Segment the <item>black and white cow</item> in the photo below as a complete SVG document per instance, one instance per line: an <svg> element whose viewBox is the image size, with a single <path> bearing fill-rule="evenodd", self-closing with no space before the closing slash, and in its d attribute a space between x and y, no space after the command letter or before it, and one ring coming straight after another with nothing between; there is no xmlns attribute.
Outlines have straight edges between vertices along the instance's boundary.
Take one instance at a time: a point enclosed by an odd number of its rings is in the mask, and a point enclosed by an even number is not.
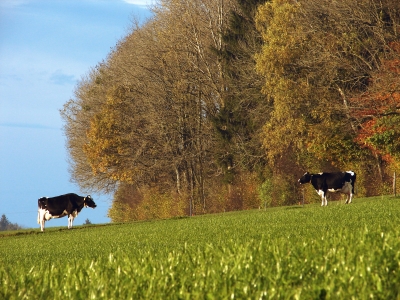
<svg viewBox="0 0 400 300"><path fill-rule="evenodd" d="M68 215L68 229L72 228L74 218L76 217L83 207L90 207L94 209L96 205L90 195L83 197L77 195L73 193L63 195L49 198L45 197L38 199L38 222L41 226L41 231L44 231L45 222L53 218L60 218Z"/></svg>
<svg viewBox="0 0 400 300"><path fill-rule="evenodd" d="M352 198L354 194L354 190L356 178L356 173L352 171L347 171L345 172L325 173L311 174L307 172L297 181L301 184L311 183L315 189L322 199L322 206L327 205L327 201L326 197L328 192L339 192L347 195L345 204L352 203Z"/></svg>

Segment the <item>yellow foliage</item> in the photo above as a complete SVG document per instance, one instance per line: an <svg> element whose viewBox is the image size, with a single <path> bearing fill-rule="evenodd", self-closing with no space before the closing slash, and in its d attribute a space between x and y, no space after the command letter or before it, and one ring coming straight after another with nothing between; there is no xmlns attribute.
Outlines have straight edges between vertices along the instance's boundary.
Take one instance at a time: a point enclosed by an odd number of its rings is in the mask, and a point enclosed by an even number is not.
<svg viewBox="0 0 400 300"><path fill-rule="evenodd" d="M126 222L142 220L163 219L187 215L187 209L189 205L187 197L181 196L175 193L162 192L156 187L143 187L139 190L131 187L127 191L123 189L122 193L118 192L115 194L112 206L108 212L108 216L111 218L112 222Z"/></svg>
<svg viewBox="0 0 400 300"><path fill-rule="evenodd" d="M127 90L123 87L116 87L108 91L106 101L101 110L90 120L90 127L87 131L88 142L82 147L85 153L92 169L93 174L103 173L107 174L110 179L117 181L122 181L127 182L131 181L134 174L132 167L128 164L125 161L130 151L130 143L128 139L130 128L124 120L124 109Z"/></svg>

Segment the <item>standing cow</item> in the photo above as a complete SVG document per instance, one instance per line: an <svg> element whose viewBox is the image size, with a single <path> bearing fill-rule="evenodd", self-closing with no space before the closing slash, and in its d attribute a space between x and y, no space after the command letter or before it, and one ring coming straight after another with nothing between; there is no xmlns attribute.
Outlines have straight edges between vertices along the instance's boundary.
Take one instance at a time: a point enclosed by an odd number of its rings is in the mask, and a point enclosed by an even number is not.
<svg viewBox="0 0 400 300"><path fill-rule="evenodd" d="M68 215L68 229L72 228L74 218L76 217L83 207L90 207L94 209L96 205L90 195L83 197L77 195L73 193L63 195L49 198L45 197L38 199L38 222L41 226L41 231L44 231L45 222L53 218L60 218Z"/></svg>
<svg viewBox="0 0 400 300"><path fill-rule="evenodd" d="M317 193L321 196L322 200L322 206L327 205L327 192L339 192L347 195L345 204L352 203L352 198L354 194L354 190L356 178L356 173L352 171L347 171L345 172L325 173L311 174L307 172L297 181L301 184L311 183L315 189Z"/></svg>

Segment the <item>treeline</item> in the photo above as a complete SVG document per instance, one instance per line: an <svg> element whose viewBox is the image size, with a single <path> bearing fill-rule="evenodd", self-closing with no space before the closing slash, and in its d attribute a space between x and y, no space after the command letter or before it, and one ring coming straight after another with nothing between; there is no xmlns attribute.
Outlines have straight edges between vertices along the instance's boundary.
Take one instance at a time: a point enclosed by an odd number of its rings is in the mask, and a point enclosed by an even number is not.
<svg viewBox="0 0 400 300"><path fill-rule="evenodd" d="M16 223L11 223L8 219L5 214L2 214L1 218L0 219L0 231L17 230L22 229L22 227Z"/></svg>
<svg viewBox="0 0 400 300"><path fill-rule="evenodd" d="M352 169L358 173L358 192L361 196L387 192L390 187L389 176L400 164L400 2L393 0L294 1L188 0L164 0L154 8L152 18L142 25L134 24L128 35L118 43L105 60L92 69L77 85L74 98L66 103L61 113L65 123L72 177L83 189L101 192L114 192L114 201L108 213L113 221L122 221L187 215L297 203L302 196L296 181L306 170L314 172ZM310 194L306 198L311 202L314 196Z"/></svg>

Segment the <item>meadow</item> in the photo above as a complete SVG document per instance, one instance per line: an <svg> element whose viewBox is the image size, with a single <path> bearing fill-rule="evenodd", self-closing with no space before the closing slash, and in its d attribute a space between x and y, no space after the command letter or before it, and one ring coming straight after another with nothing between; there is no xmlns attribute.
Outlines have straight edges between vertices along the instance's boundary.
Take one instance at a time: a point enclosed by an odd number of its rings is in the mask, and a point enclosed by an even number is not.
<svg viewBox="0 0 400 300"><path fill-rule="evenodd" d="M391 197L377 197L365 199L355 199L352 205L345 205L343 201L329 202L328 208L313 205L285 207L154 221L74 227L71 231L64 228L48 228L44 234L37 229L0 233L0 299L400 299L400 199Z"/></svg>

